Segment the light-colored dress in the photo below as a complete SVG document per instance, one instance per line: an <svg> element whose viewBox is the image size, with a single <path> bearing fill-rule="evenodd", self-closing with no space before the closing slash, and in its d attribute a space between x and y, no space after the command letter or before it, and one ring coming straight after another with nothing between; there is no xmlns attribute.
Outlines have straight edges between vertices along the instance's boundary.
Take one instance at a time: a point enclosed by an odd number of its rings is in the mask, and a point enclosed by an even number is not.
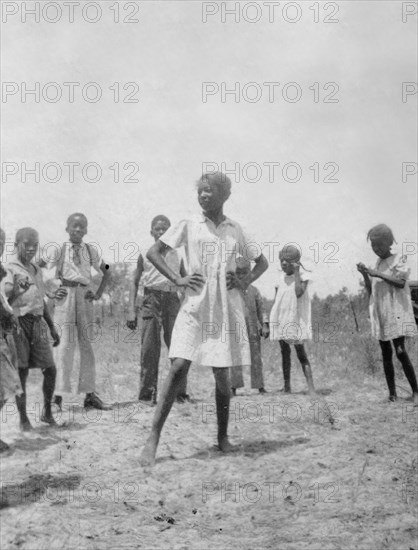
<svg viewBox="0 0 418 550"><path fill-rule="evenodd" d="M370 314L372 334L379 340L384 341L392 340L402 336L416 336L417 332L409 286L407 282L403 288L399 288L392 285L377 277L371 277L372 291L370 298ZM385 259L378 258L375 269L383 274L405 280L407 281L410 275L410 269L407 263L407 257L399 254L394 254Z"/></svg>
<svg viewBox="0 0 418 550"><path fill-rule="evenodd" d="M283 340L289 343L297 344L307 340L312 339L311 314L311 303L310 292L311 280L309 274L302 272L300 274L301 281L308 281L305 291L298 299L295 292L295 274L287 275L283 272L280 272L278 284L276 286L276 294L273 306L270 315L270 340Z"/></svg>
<svg viewBox="0 0 418 550"><path fill-rule="evenodd" d="M183 358L204 366L217 367L229 367L237 365L251 365L250 352L245 317L245 305L241 294L237 289L227 290L226 283L226 272L236 270L236 258L239 254L250 261L257 258L260 254L258 247L250 241L239 224L227 218L217 227L211 220L202 215L191 220L184 220L173 226L161 237L161 241L172 248L184 247L186 270L188 274L199 273L205 278L205 284L197 291L186 289L184 298L174 326L169 354L169 358Z"/></svg>

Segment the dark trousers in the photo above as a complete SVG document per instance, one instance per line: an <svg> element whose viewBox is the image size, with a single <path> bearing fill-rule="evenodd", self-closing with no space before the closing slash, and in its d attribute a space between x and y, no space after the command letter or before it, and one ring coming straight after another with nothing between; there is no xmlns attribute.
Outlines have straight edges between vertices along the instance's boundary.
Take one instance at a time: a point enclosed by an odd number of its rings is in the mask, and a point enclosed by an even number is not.
<svg viewBox="0 0 418 550"><path fill-rule="evenodd" d="M163 329L164 341L168 349L170 347L172 331L180 306L180 302L176 292L166 292L145 288L142 309L141 361L140 386L139 399L146 400L156 400L158 381L158 370L161 348L161 329ZM187 394L187 382L185 379L184 386L179 389L179 395Z"/></svg>

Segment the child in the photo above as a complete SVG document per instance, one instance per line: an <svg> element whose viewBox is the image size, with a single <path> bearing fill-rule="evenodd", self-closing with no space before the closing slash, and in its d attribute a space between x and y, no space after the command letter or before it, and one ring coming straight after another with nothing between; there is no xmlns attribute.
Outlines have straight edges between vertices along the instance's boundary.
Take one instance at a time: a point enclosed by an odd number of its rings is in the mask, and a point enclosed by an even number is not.
<svg viewBox="0 0 418 550"><path fill-rule="evenodd" d="M13 340L12 333L16 325L16 321L13 315L13 311L2 292L0 295L0 391L0 411L8 399L22 394L22 390L18 373L16 366L16 352ZM5 232L0 227L0 257L3 255L5 240ZM0 439L0 453L9 449L8 445ZM7 274L0 262L0 282ZM29 287L23 284L22 293Z"/></svg>
<svg viewBox="0 0 418 550"><path fill-rule="evenodd" d="M15 315L18 320L17 327L14 331L14 339L16 347L20 380L23 392L21 396L15 396L20 416L20 426L23 431L28 431L32 428L26 413L26 382L30 368L41 368L44 378L43 384L44 406L40 420L51 425L56 425L51 412L51 402L55 386L56 371L51 348L48 338L48 327L54 342L52 346L59 346L60 338L56 331L44 300L45 292L40 268L32 262L38 248L39 238L37 231L31 228L23 228L17 231L15 242L17 254L7 265L7 274L2 283L6 295ZM65 289L58 289L53 296L58 299L62 298L66 293ZM27 288L26 292L21 293L22 286Z"/></svg>
<svg viewBox="0 0 418 550"><path fill-rule="evenodd" d="M282 365L284 381L284 389L285 393L291 393L290 375L291 369L291 349L290 344L294 345L297 356L301 364L308 386L309 394L315 395L312 373L311 368L304 346L304 341L312 339L311 322L311 304L308 287L309 277L304 273L300 274L300 261L301 255L297 247L292 245L287 245L280 251L279 256L282 272L279 283L276 287L276 293L274 303L270 315L270 340L279 340L282 356Z"/></svg>
<svg viewBox="0 0 418 550"><path fill-rule="evenodd" d="M251 387L258 389L261 394L265 393L263 377L263 366L261 354L261 335L266 339L269 335L269 327L268 318L264 310L263 300L259 291L255 286L249 285L247 290L242 290L245 304L246 322L249 339L251 359ZM236 395L236 389L244 386L242 366L231 367L231 386L233 395ZM245 279L249 274L251 270L251 264L244 258L237 258L235 274L239 280Z"/></svg>
<svg viewBox="0 0 418 550"><path fill-rule="evenodd" d="M418 406L418 392L417 381L413 366L405 348L405 336L413 336L417 334L410 293L407 281L411 271L406 264L406 257L391 253L391 247L395 240L391 230L386 224L380 224L371 228L367 235L367 240L370 240L372 249L379 258L374 269L368 268L362 263L357 264L357 269L363 276L366 288L370 297L370 313L372 334L378 339L382 353L384 370L389 391L389 400L393 402L397 399L394 368L392 360L392 340L397 357L401 363L412 390L414 403Z"/></svg>
<svg viewBox="0 0 418 550"><path fill-rule="evenodd" d="M226 217L223 212L223 205L230 195L231 182L224 174L218 172L203 175L198 182L198 201L204 213L194 220L184 220L171 229L150 248L147 256L157 269L177 286L185 289L185 296L175 323L169 355L172 361L153 420L152 430L141 455L141 465L153 465L162 428L179 389L186 378L191 361L213 368L216 385L216 401L218 428L218 442L220 450L224 452L231 450L227 434L230 398L229 366L250 364L250 353L246 331L243 299L237 287L237 282L232 273L235 269L234 250L242 255L246 253L248 260L255 260L255 267L241 283L244 288L258 278L268 267L268 262L262 254L257 257L253 247L247 247L249 241L239 224ZM168 266L164 259L166 249L184 247L186 258L186 268L190 275L181 277ZM241 338L237 330L245 334Z"/></svg>
<svg viewBox="0 0 418 550"><path fill-rule="evenodd" d="M85 215L81 213L74 213L68 217L66 228L70 241L63 244L57 257L48 267L56 267L55 277L67 291L67 297L55 303L54 321L63 328L62 333L62 342L55 354L58 372L55 402L61 410L62 404L62 392L71 393L71 375L73 367L75 347L77 339L80 351L80 370L78 388L78 393L85 393L84 407L108 410L112 407L104 403L96 393L96 376L94 352L88 335L95 325L93 321L93 300L99 300L108 282L109 276L108 266L100 258L96 249L82 240L87 233L88 221ZM91 267L103 275L100 285L95 293L91 288L92 277Z"/></svg>
<svg viewBox="0 0 418 550"><path fill-rule="evenodd" d="M180 307L180 302L175 285L157 270L151 262L141 254L138 259L137 266L130 292L129 317L126 325L132 330L137 329L137 317L135 309L135 302L141 277L144 288L144 300L142 306L141 364L139 400L155 404L157 395L158 371L161 347L161 327L164 332L164 340L168 348L170 348L171 336L175 320ZM168 218L163 215L158 215L151 221L151 234L156 242L169 228L171 224ZM165 260L172 270L178 274L181 273L181 262L177 250L169 250L165 256ZM177 397L177 401L183 403L191 400L187 394L187 380L185 379Z"/></svg>

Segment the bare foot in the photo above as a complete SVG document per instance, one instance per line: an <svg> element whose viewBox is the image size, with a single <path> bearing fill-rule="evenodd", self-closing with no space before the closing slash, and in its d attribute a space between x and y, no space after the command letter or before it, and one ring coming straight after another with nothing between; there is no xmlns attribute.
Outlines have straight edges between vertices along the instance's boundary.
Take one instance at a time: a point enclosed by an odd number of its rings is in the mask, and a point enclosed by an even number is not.
<svg viewBox="0 0 418 550"><path fill-rule="evenodd" d="M10 449L9 445L0 439L0 453L4 452Z"/></svg>
<svg viewBox="0 0 418 550"><path fill-rule="evenodd" d="M397 399L397 395L395 394L393 394L389 396L389 401L391 402L395 402Z"/></svg>
<svg viewBox="0 0 418 550"><path fill-rule="evenodd" d="M29 419L26 419L20 422L20 430L23 432L29 432L33 430L32 426L31 425Z"/></svg>
<svg viewBox="0 0 418 550"><path fill-rule="evenodd" d="M155 460L158 442L156 441L150 436L147 441L143 449L139 459L139 462L142 467L153 467L155 464Z"/></svg>
<svg viewBox="0 0 418 550"><path fill-rule="evenodd" d="M234 451L237 448L231 444L227 436L224 437L218 440L218 445L221 452L226 453Z"/></svg>
<svg viewBox="0 0 418 550"><path fill-rule="evenodd" d="M50 425L51 426L58 426L58 425L51 413L51 415L42 414L41 419L41 421Z"/></svg>

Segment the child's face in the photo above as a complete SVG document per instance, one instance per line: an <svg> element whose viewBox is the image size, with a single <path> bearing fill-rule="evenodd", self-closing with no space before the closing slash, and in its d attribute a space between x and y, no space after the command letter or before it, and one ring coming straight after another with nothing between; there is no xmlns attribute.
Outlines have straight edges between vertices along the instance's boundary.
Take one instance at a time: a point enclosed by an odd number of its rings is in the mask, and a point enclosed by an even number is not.
<svg viewBox="0 0 418 550"><path fill-rule="evenodd" d="M151 234L155 240L156 241L169 229L170 225L170 224L163 220L161 220L156 222L153 226L151 230Z"/></svg>
<svg viewBox="0 0 418 550"><path fill-rule="evenodd" d="M215 211L221 208L226 199L223 193L221 188L217 185L209 182L200 182L198 186L198 201L202 209L205 213Z"/></svg>
<svg viewBox="0 0 418 550"><path fill-rule="evenodd" d="M294 272L294 267L292 262L284 258L280 258L280 264L283 271L288 275L292 275Z"/></svg>
<svg viewBox="0 0 418 550"><path fill-rule="evenodd" d="M371 246L376 255L383 259L387 258L391 255L391 251L390 250L392 245L393 244L388 241L383 239L372 239L371 242Z"/></svg>
<svg viewBox="0 0 418 550"><path fill-rule="evenodd" d="M83 238L87 233L87 222L82 218L77 216L72 218L67 226L66 230L69 235L70 241L77 244L81 242Z"/></svg>
<svg viewBox="0 0 418 550"><path fill-rule="evenodd" d="M250 269L246 267L237 267L236 270L236 275L238 278L238 279L242 280L250 273Z"/></svg>
<svg viewBox="0 0 418 550"><path fill-rule="evenodd" d="M19 260L23 263L29 263L34 257L37 251L39 243L39 239L37 235L32 234L26 236L20 241L16 243L17 248L18 252L18 256Z"/></svg>

